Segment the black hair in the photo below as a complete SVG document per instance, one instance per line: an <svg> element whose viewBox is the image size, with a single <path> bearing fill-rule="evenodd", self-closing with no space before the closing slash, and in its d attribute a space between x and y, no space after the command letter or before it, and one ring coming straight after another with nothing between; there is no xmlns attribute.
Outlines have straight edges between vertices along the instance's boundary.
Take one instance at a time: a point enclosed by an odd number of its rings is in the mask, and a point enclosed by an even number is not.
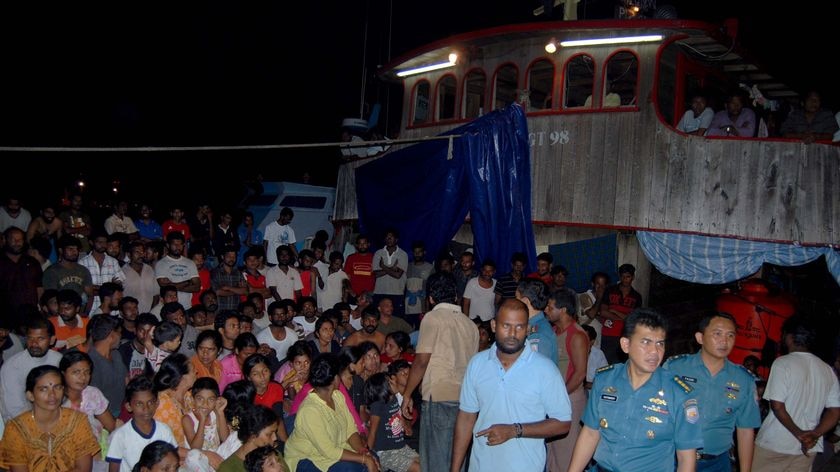
<svg viewBox="0 0 840 472"><path fill-rule="evenodd" d="M237 432L237 436L244 445L251 437L259 435L262 430L275 424L278 420L277 414L270 409L263 406L254 406L252 405L244 411L240 418L239 425Z"/></svg>
<svg viewBox="0 0 840 472"><path fill-rule="evenodd" d="M569 272L566 268L565 266L559 264L554 266L551 269L549 274L553 276L561 273L565 276L568 276Z"/></svg>
<svg viewBox="0 0 840 472"><path fill-rule="evenodd" d="M603 277L608 285L610 282L610 278L608 274L604 272L599 271L592 274L590 281L594 284L598 277Z"/></svg>
<svg viewBox="0 0 840 472"><path fill-rule="evenodd" d="M309 257L314 259L314 254L311 250L307 249L303 249L298 255L298 259L302 259L305 257Z"/></svg>
<svg viewBox="0 0 840 472"><path fill-rule="evenodd" d="M126 386L125 391L124 401L129 404L136 393L147 391L152 393L152 394L156 399L158 394L151 379L144 375L138 375L138 376L130 380Z"/></svg>
<svg viewBox="0 0 840 472"><path fill-rule="evenodd" d="M63 353L63 354L58 366L59 370L64 373L73 365L81 361L87 362L92 374L94 367L92 360L88 354L77 350L70 350Z"/></svg>
<svg viewBox="0 0 840 472"><path fill-rule="evenodd" d="M338 251L335 251L331 252L328 258L329 262L332 262L339 259L344 260L344 257L342 253Z"/></svg>
<svg viewBox="0 0 840 472"><path fill-rule="evenodd" d="M105 297L109 297L113 296L116 292L120 292L124 291L122 284L111 282L106 282L101 285L98 293L100 300L104 300Z"/></svg>
<svg viewBox="0 0 840 472"><path fill-rule="evenodd" d="M618 269L618 270L619 275L626 273L630 274L631 275L635 275L636 268L631 264L627 263L621 265Z"/></svg>
<svg viewBox="0 0 840 472"><path fill-rule="evenodd" d="M265 461L271 456L273 455L277 458L277 450L271 446L262 446L250 452L246 455L244 463L246 472L262 472Z"/></svg>
<svg viewBox="0 0 840 472"><path fill-rule="evenodd" d="M385 336L386 338L391 337L396 345L403 351L409 350L411 341L409 334L403 331L394 331Z"/></svg>
<svg viewBox="0 0 840 472"><path fill-rule="evenodd" d="M104 314L99 314L91 317L87 325L86 332L88 338L95 342L101 341L107 338L113 332L121 329L122 323L121 317L119 318Z"/></svg>
<svg viewBox="0 0 840 472"><path fill-rule="evenodd" d="M161 319L167 320L168 315L173 314L180 310L185 311L183 305L176 301L177 302L169 302L164 304L161 308L160 313Z"/></svg>
<svg viewBox="0 0 840 472"><path fill-rule="evenodd" d="M456 281L454 277L451 273L437 272L428 276L427 283L427 292L429 297L436 303L455 303L458 298Z"/></svg>
<svg viewBox="0 0 840 472"><path fill-rule="evenodd" d="M550 264L554 263L553 262L553 257L550 253L546 252L542 252L544 253L540 253L537 257L537 261L543 261L547 262Z"/></svg>
<svg viewBox="0 0 840 472"><path fill-rule="evenodd" d="M377 402L388 402L392 396L389 385L389 379L387 374L382 371L371 376L364 385L364 392L365 404L369 406Z"/></svg>
<svg viewBox="0 0 840 472"><path fill-rule="evenodd" d="M173 285L164 285L160 287L160 289L159 294L162 301L166 294L166 293L173 292L177 293L177 288Z"/></svg>
<svg viewBox="0 0 840 472"><path fill-rule="evenodd" d="M195 396L199 391L204 390L209 390L219 397L219 386L217 382L214 378L210 377L202 377L197 379L196 380L190 390L192 395Z"/></svg>
<svg viewBox="0 0 840 472"><path fill-rule="evenodd" d="M36 382L42 377L50 373L57 374L63 386L64 382L63 377L58 367L51 365L43 365L32 368L27 375L25 383L25 392L33 392Z"/></svg>
<svg viewBox="0 0 840 472"><path fill-rule="evenodd" d="M400 371L404 369L411 369L411 363L404 359L399 359L394 361L388 365L387 373L388 377L396 375Z"/></svg>
<svg viewBox="0 0 840 472"><path fill-rule="evenodd" d="M283 216L294 217L294 212L291 208L287 207L283 207L280 212L280 216Z"/></svg>
<svg viewBox="0 0 840 472"><path fill-rule="evenodd" d="M212 340L216 347L220 350L223 346L223 340L221 335L218 331L212 330L205 330L200 332L197 336L195 344L196 348L208 339Z"/></svg>
<svg viewBox="0 0 840 472"><path fill-rule="evenodd" d="M25 334L30 331L43 329L47 331L49 336L51 337L55 336L55 327L48 319L39 313L33 311L32 316L26 317L24 332Z"/></svg>
<svg viewBox="0 0 840 472"><path fill-rule="evenodd" d="M175 353L163 360L158 371L154 377L154 389L158 392L176 388L184 376L189 373L190 363L189 359L183 354L179 353Z"/></svg>
<svg viewBox="0 0 840 472"><path fill-rule="evenodd" d="M181 242L185 242L185 238L183 234L179 231L170 231L166 237L166 240L167 244L172 242L176 240L180 240Z"/></svg>
<svg viewBox="0 0 840 472"><path fill-rule="evenodd" d="M310 368L309 377L309 382L314 388L325 387L331 384L335 378L340 372L338 359L336 355L329 353L323 353L314 359Z"/></svg>
<svg viewBox="0 0 840 472"><path fill-rule="evenodd" d="M329 322L332 323L334 328L338 327L336 325L335 327L335 322L329 315L323 314L316 320L315 327L315 332L318 333L325 322Z"/></svg>
<svg viewBox="0 0 840 472"><path fill-rule="evenodd" d="M75 237L68 234L65 234L58 239L57 244L58 249L62 250L68 247L73 247L80 248L81 244L79 240Z"/></svg>
<svg viewBox="0 0 840 472"><path fill-rule="evenodd" d="M782 326L782 341L784 344L784 336L789 334L793 337L792 341L795 346L809 350L812 348L816 340L816 330L814 326L801 315L794 315L787 319Z"/></svg>
<svg viewBox="0 0 840 472"><path fill-rule="evenodd" d="M549 293L548 288L544 282L538 279L523 279L518 285L517 290L523 298L528 298L532 307L537 310L544 310L547 305Z"/></svg>
<svg viewBox="0 0 840 472"><path fill-rule="evenodd" d="M319 249L323 252L326 251L326 247L325 240L319 240L315 239L311 242L310 247L314 254L314 251Z"/></svg>
<svg viewBox="0 0 840 472"><path fill-rule="evenodd" d="M153 343L155 346L159 346L164 343L182 337L183 331L181 327L173 322L169 321L162 321L155 329L153 335Z"/></svg>
<svg viewBox="0 0 840 472"><path fill-rule="evenodd" d="M583 325L581 326L587 334L589 338L590 341L593 341L597 339L597 333L595 329L595 328L590 325Z"/></svg>
<svg viewBox="0 0 840 472"><path fill-rule="evenodd" d="M664 316L654 310L650 309L638 308L631 312L625 320L624 328L622 333L622 337L630 338L635 331L637 325L641 325L654 330L659 329L667 332L667 322Z"/></svg>
<svg viewBox="0 0 840 472"><path fill-rule="evenodd" d="M549 295L549 300L554 300L555 308L560 309L565 308L570 317L575 318L577 313L577 296L570 291L566 290L559 290Z"/></svg>
<svg viewBox="0 0 840 472"><path fill-rule="evenodd" d="M243 415L244 410L253 405L256 395L256 390L253 384L247 380L237 380L227 385L221 395L227 402L224 412L225 419L230 423L234 430L238 429L239 418ZM234 421L235 417L238 420Z"/></svg>
<svg viewBox="0 0 840 472"><path fill-rule="evenodd" d="M527 259L526 255L522 252L516 252L512 254L510 262L513 264L517 262L520 262L524 264L527 264Z"/></svg>
<svg viewBox="0 0 840 472"><path fill-rule="evenodd" d="M296 342L291 346L289 348L287 352L286 361L290 363L293 362L294 358L300 356L304 355L312 359L313 355L311 347L308 341L301 340Z"/></svg>
<svg viewBox="0 0 840 472"><path fill-rule="evenodd" d="M481 266L482 267L483 267L487 266L492 268L495 270L497 267L495 261L492 259L488 258L484 260L483 259Z"/></svg>
<svg viewBox="0 0 840 472"><path fill-rule="evenodd" d="M375 350L380 355L380 350L378 346L374 343L370 341L365 341L352 348L357 352L355 354L358 359L362 359L366 354L372 350Z"/></svg>
<svg viewBox="0 0 840 472"><path fill-rule="evenodd" d="M244 260L250 257L258 257L256 258L264 257L265 252L264 248L255 246L250 248L245 252L243 256L243 260Z"/></svg>
<svg viewBox="0 0 840 472"><path fill-rule="evenodd" d="M333 309L339 311L339 312L344 311L352 311L352 308L349 303L343 302L337 302L333 307Z"/></svg>
<svg viewBox="0 0 840 472"><path fill-rule="evenodd" d="M73 290L69 289L62 289L57 292L56 299L59 304L64 303L68 303L76 307L80 307L82 303L82 299L81 295L77 292Z"/></svg>
<svg viewBox="0 0 840 472"><path fill-rule="evenodd" d="M313 304L316 308L317 306L317 302L315 298L310 296L303 296L305 297L301 297L298 303L299 307L301 307L301 311L303 306L303 304L308 302Z"/></svg>
<svg viewBox="0 0 840 472"><path fill-rule="evenodd" d="M217 330L224 328L228 320L235 319L239 320L239 315L236 311L232 310L224 310L216 315L214 322L214 329Z"/></svg>
<svg viewBox="0 0 840 472"><path fill-rule="evenodd" d="M698 325L698 332L704 332L714 318L723 318L731 321L737 330L737 322L735 318L732 314L725 312L712 312L706 314L701 320Z"/></svg>
<svg viewBox="0 0 840 472"><path fill-rule="evenodd" d="M151 313L140 313L135 321L135 327L144 326L157 326L158 322L157 318Z"/></svg>
<svg viewBox="0 0 840 472"><path fill-rule="evenodd" d="M132 472L140 472L142 468L150 469L161 461L167 456L171 454L175 455L176 459L178 456L178 448L162 440L157 440L148 444L144 447L139 459L132 469Z"/></svg>
<svg viewBox="0 0 840 472"><path fill-rule="evenodd" d="M259 348L260 345L255 336L251 333L245 332L247 333L241 333L234 341L234 351L239 352L248 347Z"/></svg>
<svg viewBox="0 0 840 472"><path fill-rule="evenodd" d="M49 302L50 299L55 298L57 299L58 294L58 290L54 289L45 289L43 293L39 299L39 306L46 306Z"/></svg>
<svg viewBox="0 0 840 472"><path fill-rule="evenodd" d="M413 241L411 246L412 250L417 249L424 249L425 251L425 245L424 241L420 240L417 240Z"/></svg>
<svg viewBox="0 0 840 472"><path fill-rule="evenodd" d="M40 256L45 259L49 259L52 249L51 242L46 237L40 236L34 236L29 242L29 247L37 251Z"/></svg>
<svg viewBox="0 0 840 472"><path fill-rule="evenodd" d="M134 303L135 305L139 305L139 301L135 298L130 296L126 296L122 298L118 304L119 309L122 311L123 307L127 304L130 303Z"/></svg>
<svg viewBox="0 0 840 472"><path fill-rule="evenodd" d="M246 358L242 366L242 372L246 380L255 366L261 363L270 368L269 360L263 355L258 353L255 353Z"/></svg>

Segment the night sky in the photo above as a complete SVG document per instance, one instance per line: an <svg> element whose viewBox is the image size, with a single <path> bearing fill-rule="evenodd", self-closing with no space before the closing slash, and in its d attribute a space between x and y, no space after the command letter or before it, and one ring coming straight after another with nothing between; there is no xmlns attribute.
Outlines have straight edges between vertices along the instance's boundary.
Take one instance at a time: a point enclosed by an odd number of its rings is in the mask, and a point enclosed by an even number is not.
<svg viewBox="0 0 840 472"><path fill-rule="evenodd" d="M353 0L342 2L222 2L100 5L74 4L57 6L3 5L0 9L0 51L3 82L0 104L0 144L7 146L147 146L271 144L338 141L341 118L359 116L365 20L369 21L366 63L367 103L392 101L391 121L398 119L401 88L381 84L374 76L376 67L413 48L450 35L490 26L536 21L530 12L540 3L535 0L428 0L420 2L401 0ZM80 176L93 182L91 198L108 198L112 180L120 180L120 197L157 201L176 200L191 204L209 193L211 201L228 202L240 193L242 179L260 172L269 180L298 180L305 170L312 174L314 183L332 185L338 160L335 148L306 151L220 152L213 155L226 162L221 168L209 166L207 153L114 153L106 154L6 153L0 185L7 192L19 192L30 210L58 197ZM837 82L825 71L836 54L828 28L834 26L838 7L792 11L770 11L765 4L751 1L672 1L680 17L718 22L728 17L740 18L741 43L782 80L800 90L816 85L835 111L840 101L829 85ZM610 17L614 0L585 1L587 19ZM390 48L388 40L389 6L393 4Z"/></svg>

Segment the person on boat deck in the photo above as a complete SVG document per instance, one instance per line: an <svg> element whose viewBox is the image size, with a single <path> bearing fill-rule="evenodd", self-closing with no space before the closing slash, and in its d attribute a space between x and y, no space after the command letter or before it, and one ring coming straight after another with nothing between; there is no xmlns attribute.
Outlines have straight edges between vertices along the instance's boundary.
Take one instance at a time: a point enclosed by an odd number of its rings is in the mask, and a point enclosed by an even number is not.
<svg viewBox="0 0 840 472"><path fill-rule="evenodd" d="M744 100L740 92L734 92L728 96L724 110L716 113L706 133L706 136L722 136L753 137L755 134L757 122L755 114L753 110L744 107Z"/></svg>
<svg viewBox="0 0 840 472"><path fill-rule="evenodd" d="M707 106L707 101L705 96L701 95L696 95L692 98L691 109L687 110L677 125L677 129L688 134L699 136L703 136L706 132L713 119L715 114L714 110Z"/></svg>
<svg viewBox="0 0 840 472"><path fill-rule="evenodd" d="M831 111L821 108L821 95L815 91L809 91L806 96L802 107L792 110L782 125L781 130L782 136L786 138L799 138L806 144L821 140L830 140L838 129L838 124Z"/></svg>

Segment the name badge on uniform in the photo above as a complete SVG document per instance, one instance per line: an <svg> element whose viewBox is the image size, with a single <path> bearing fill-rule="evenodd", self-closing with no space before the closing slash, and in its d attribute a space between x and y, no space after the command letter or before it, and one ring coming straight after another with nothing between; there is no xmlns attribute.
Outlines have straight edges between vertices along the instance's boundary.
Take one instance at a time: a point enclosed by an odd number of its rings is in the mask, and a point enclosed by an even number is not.
<svg viewBox="0 0 840 472"><path fill-rule="evenodd" d="M683 375L683 380L694 383L697 383L697 379L692 377L684 376Z"/></svg>
<svg viewBox="0 0 840 472"><path fill-rule="evenodd" d="M617 396L613 395L606 394L602 394L601 397L602 400L610 401L612 402L616 402L617 400Z"/></svg>

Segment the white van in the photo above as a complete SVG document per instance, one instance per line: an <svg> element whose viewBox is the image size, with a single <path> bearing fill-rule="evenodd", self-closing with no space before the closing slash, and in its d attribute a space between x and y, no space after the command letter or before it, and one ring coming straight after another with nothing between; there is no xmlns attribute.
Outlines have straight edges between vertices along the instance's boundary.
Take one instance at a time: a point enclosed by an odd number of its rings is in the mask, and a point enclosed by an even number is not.
<svg viewBox="0 0 840 472"><path fill-rule="evenodd" d="M335 188L316 186L306 184L289 182L262 182L263 190L261 195L253 197L247 209L253 213L255 222L259 230L264 232L266 226L277 219L282 208L288 207L294 211L294 218L291 224L297 239L296 247L299 251L306 246L307 239L311 239L317 231L323 229L329 234L329 240L333 238L334 229L331 222L335 198Z"/></svg>

